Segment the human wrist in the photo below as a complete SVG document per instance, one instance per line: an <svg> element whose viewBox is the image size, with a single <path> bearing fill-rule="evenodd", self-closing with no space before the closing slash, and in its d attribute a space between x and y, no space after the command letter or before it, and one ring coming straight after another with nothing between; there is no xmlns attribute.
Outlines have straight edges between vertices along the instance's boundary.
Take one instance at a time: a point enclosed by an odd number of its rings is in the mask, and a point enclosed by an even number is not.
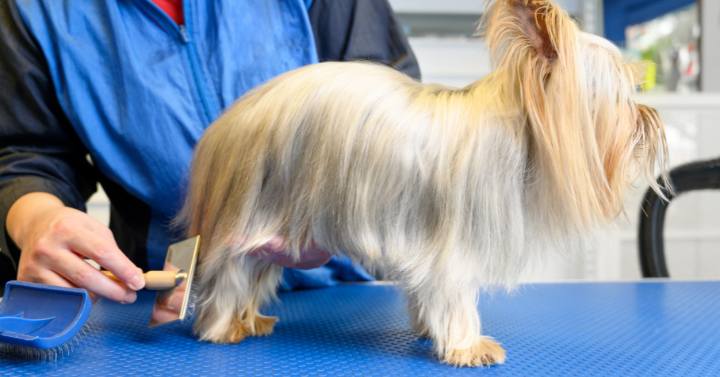
<svg viewBox="0 0 720 377"><path fill-rule="evenodd" d="M22 196L12 204L8 212L6 223L6 229L10 237L18 248L22 249L25 239L33 227L33 224L37 224L43 216L53 211L64 207L63 202L58 198L52 194L40 192L33 192Z"/></svg>

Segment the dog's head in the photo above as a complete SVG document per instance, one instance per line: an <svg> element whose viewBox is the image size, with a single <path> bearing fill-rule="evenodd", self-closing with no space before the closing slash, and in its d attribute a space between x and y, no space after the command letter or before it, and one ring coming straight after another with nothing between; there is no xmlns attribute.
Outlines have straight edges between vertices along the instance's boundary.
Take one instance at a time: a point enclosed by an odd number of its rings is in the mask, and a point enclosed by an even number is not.
<svg viewBox="0 0 720 377"><path fill-rule="evenodd" d="M550 0L496 0L488 7L483 26L495 70L493 74L526 117L531 144L531 154L535 167L553 187L558 200L577 224L584 227L615 216L621 211L624 190L640 171L656 192L662 192L654 177L657 163L664 171L667 149L662 125L655 110L635 102L637 68L624 60L619 49L603 38L580 31L569 15Z"/></svg>

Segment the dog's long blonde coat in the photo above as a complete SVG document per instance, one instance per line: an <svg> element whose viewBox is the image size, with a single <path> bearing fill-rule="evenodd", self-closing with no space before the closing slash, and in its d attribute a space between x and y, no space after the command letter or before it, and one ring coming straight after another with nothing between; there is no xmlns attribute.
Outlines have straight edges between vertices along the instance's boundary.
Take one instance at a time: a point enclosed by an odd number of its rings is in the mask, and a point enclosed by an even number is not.
<svg viewBox="0 0 720 377"><path fill-rule="evenodd" d="M548 248L563 249L587 228L616 214L633 165L652 175L656 157L662 157L664 138L655 112L632 102L632 75L614 48L601 39L579 33L569 17L548 1L504 0L489 9L486 30L496 69L491 75L461 90L423 85L391 69L367 63L325 63L302 68L275 79L242 98L210 128L198 146L192 172L190 193L181 218L189 227L189 233L203 236L199 281L197 331L201 338L218 342L235 342L248 335L268 334L274 321L258 315L258 307L273 295L281 269L246 254L278 235L286 239L293 254L312 241L328 250L339 250L368 266L389 270L407 291L412 323L419 332L431 337L442 360L457 365L503 363L504 351L491 338L483 337L476 307L478 293L484 285L510 285L530 260Z"/></svg>

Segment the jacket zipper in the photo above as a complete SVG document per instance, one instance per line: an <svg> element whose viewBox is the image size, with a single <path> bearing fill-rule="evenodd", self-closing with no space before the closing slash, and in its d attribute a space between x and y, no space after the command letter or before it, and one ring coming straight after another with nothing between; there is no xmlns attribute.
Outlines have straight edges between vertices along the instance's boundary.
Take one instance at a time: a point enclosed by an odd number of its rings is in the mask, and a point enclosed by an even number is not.
<svg viewBox="0 0 720 377"><path fill-rule="evenodd" d="M186 53L199 96L204 108L206 116L206 124L209 125L220 112L220 107L215 93L211 91L208 84L209 82L202 65L196 44L191 38L193 29L192 18L191 0L183 0L184 25L181 25L179 29L186 47Z"/></svg>
<svg viewBox="0 0 720 377"><path fill-rule="evenodd" d="M214 93L208 88L208 83L207 78L201 65L200 57L198 53L196 45L192 39L191 10L191 0L183 0L184 25L179 25L162 10L155 5L152 0L144 0L143 2L152 8L151 11L159 17L161 22L180 38L184 48L185 57L191 72L192 80L196 94L202 106L202 111L206 125L209 125L220 111L220 107Z"/></svg>

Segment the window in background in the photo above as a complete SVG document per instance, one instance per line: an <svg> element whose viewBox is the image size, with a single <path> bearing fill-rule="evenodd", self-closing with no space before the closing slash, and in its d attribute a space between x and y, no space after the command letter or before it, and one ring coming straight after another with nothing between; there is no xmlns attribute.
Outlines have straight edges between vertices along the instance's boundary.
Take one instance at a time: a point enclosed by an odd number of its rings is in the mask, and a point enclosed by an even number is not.
<svg viewBox="0 0 720 377"><path fill-rule="evenodd" d="M397 15L399 23L408 36L419 62L424 82L442 84L455 87L462 87L488 74L491 69L487 48L483 40L476 36L478 21L485 8L485 2L481 0L389 0ZM592 32L599 32L602 17L601 10L602 0L557 0L559 4L573 16L584 30Z"/></svg>
<svg viewBox="0 0 720 377"><path fill-rule="evenodd" d="M424 37L463 38L474 38L480 16L480 13L447 13L443 14L421 13L397 13L398 19L403 28L404 32L411 38Z"/></svg>
<svg viewBox="0 0 720 377"><path fill-rule="evenodd" d="M672 92L697 92L700 88L700 61L699 44L701 31L697 4L693 4L647 22L627 27L625 31L627 55L634 59L648 62L648 70L645 78L644 89L649 91Z"/></svg>

